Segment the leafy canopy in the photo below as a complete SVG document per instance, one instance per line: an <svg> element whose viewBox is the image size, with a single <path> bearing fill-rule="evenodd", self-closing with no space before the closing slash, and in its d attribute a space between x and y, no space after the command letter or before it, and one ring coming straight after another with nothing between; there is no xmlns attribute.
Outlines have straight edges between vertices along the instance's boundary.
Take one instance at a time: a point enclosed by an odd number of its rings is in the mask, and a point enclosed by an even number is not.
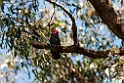
<svg viewBox="0 0 124 83"><path fill-rule="evenodd" d="M13 56L13 60L15 60L15 58L18 58L18 62L13 64L14 67L8 69L12 69L19 73L18 70L21 69L26 68L29 76L30 78L30 73L33 73L35 75L35 79L33 79L37 82L45 82L49 83L54 82L52 83L75 82L82 82L82 80L73 72L59 61L56 61L52 59L51 54L49 50L42 49L38 49L33 47L28 43L31 41L37 41L45 43L48 43L52 29L58 29L59 31L61 41L61 45L67 46L69 45L73 45L73 41L72 36L73 35L71 27L71 23L70 19L64 11L60 8L43 0L1 0L0 3L0 38L1 42L0 43L0 47L1 49L5 49L12 52L13 53L9 56ZM70 13L74 16L76 21L78 34L78 38L80 45L88 49L97 50L105 50L109 48L118 48L123 45L123 41L121 44L118 38L114 36L100 18L98 14L95 11L91 3L85 0L79 1L81 0L56 0L56 3L57 2L67 9L68 9ZM60 59L70 67L74 68L76 70L82 75L83 75L86 80L96 83L111 81L115 81L115 79L120 79L124 75L123 70L124 72L124 60L120 57L116 56L112 56L112 54L111 53L109 58L103 59L94 59L87 57L84 55L82 55L74 53L73 54L69 53L62 53L62 58ZM110 2L113 8L115 5L120 8L122 7L123 1L118 2L115 0L111 0L111 2ZM9 64L13 62L10 58L6 65L11 65ZM29 71L31 67L33 72Z"/></svg>

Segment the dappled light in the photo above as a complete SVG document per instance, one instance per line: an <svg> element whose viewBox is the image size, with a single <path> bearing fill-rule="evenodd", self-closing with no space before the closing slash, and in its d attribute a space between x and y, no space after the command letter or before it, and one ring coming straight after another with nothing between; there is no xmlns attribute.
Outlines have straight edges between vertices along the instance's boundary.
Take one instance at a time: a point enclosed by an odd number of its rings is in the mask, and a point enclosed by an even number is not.
<svg viewBox="0 0 124 83"><path fill-rule="evenodd" d="M115 83L120 83L124 82L124 35L124 0L1 0L0 3L0 83Z"/></svg>

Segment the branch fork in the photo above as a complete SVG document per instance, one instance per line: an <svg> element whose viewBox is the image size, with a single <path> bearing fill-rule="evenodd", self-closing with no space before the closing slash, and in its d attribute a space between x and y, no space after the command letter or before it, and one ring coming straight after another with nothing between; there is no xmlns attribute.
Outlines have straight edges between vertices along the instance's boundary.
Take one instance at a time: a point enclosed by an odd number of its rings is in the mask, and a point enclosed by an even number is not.
<svg viewBox="0 0 124 83"><path fill-rule="evenodd" d="M74 41L74 45L71 46L59 46L59 45L51 45L51 44L45 44L40 42L37 42L37 41L32 41L30 42L30 45L32 45L34 47L39 49L54 50L54 51L57 51L61 53L78 53L78 54L83 54L84 55L92 58L107 58L109 54L111 52L111 49L108 50L103 50L103 51L94 51L94 50L88 50L88 49L86 49L80 46L79 42L78 42L78 38L77 38L77 27L75 22L75 20L73 16L71 13L70 14L68 10L64 8L64 7L53 0L46 0L48 2L52 3L54 5L59 7L65 11L67 15L69 16L72 22L73 41ZM124 37L122 33L119 33L120 32L120 29L117 28L123 28L119 26L119 27L116 26L117 23L120 23L120 21L119 22L117 22L118 19L116 18L118 16L115 13L113 9L111 11L112 14L111 15L114 15L114 16L110 16L110 18L106 18L106 17L105 18L103 17L104 15L103 15L103 10L100 10L100 12L99 12L99 8L102 9L104 8L104 6L107 6L109 11L111 8L109 8L110 7L107 1L104 2L104 0L102 0L102 3L101 0L89 0L99 14L101 18L103 19L103 21L105 21L106 24L108 21L106 22L106 20L111 19L111 21L109 20L109 23L107 25L110 26L110 29L112 29L112 32L115 33L117 36L120 36L121 35L121 37L123 39ZM124 55L124 51L123 48L122 49L117 49L121 51L116 51L116 52L115 51L114 52L112 51L114 54L118 54L118 55L121 54L120 56L123 56ZM105 11L104 12L106 12L106 15L108 15L108 16L110 15L110 12L107 11L107 9L106 10L104 9ZM116 18L117 20L112 21L112 18L114 18L115 19ZM100 5L101 3L107 4L103 6L103 4L102 4L102 6ZM98 9L95 8L98 7ZM102 12L102 14L100 12ZM113 23L115 23L114 25ZM124 21L121 21L124 22ZM60 49L58 50L58 49ZM101 8L100 8L101 7ZM102 7L103 7L103 8ZM116 22L115 22L116 21ZM111 22L111 23L110 23ZM115 32L116 31L116 32ZM122 31L121 31L122 32ZM57 49L57 50L56 49Z"/></svg>
<svg viewBox="0 0 124 83"><path fill-rule="evenodd" d="M74 45L70 46L62 46L56 45L46 44L39 42L35 41L31 41L30 44L31 45L36 48L40 49L44 49L57 51L63 53L77 53L82 54L89 57L94 58L104 58L108 57L108 56L111 51L111 49L107 50L99 51L89 50L82 47L80 45L78 41L77 34L77 28L74 17L73 16L68 10L64 8L64 7L53 0L45 0L48 2L52 3L54 5L59 7L65 11L66 13L70 18L72 22L72 27L73 37ZM101 0L89 0L96 10L104 22L107 23L108 27L110 28L112 32L116 34L117 36L124 40L124 37L122 31L124 32L123 25L124 21L121 20L120 22L120 17L119 19L113 9L109 6L108 2L103 0L102 1L101 3ZM121 51L115 52L114 50L114 54L122 54L119 56L123 56L124 55L124 51L122 47L122 49L117 49ZM106 10L108 9L104 10L106 9L104 8L108 8L109 12ZM103 14L103 11L105 12L106 16ZM118 24L122 25L122 26L118 26ZM102 3L105 3L101 5L100 4ZM108 18L109 16L111 18ZM106 6L108 7L104 7L105 6ZM115 19L117 20L112 20ZM58 49L60 50L55 50ZM103 10L101 10L102 8ZM111 11L111 15L110 13ZM106 17L107 15L108 17ZM104 5L105 4L107 5Z"/></svg>

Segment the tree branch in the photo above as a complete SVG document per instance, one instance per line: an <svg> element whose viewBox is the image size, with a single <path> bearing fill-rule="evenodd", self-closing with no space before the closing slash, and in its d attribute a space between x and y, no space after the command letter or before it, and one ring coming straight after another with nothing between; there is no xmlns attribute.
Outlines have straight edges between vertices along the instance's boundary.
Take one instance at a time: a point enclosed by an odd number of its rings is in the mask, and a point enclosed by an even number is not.
<svg viewBox="0 0 124 83"><path fill-rule="evenodd" d="M123 48L121 49L115 49L117 50L112 49L100 51L89 50L84 48L80 46L74 46L76 45L68 46L62 46L50 44L43 43L39 42L33 42L35 41L31 42L30 41L30 45L31 45L36 48L41 49L52 50L56 52L65 53L75 53L82 54L89 57L94 58L105 58L109 57L109 53L112 53L114 55L115 54L120 56L124 56L124 49Z"/></svg>
<svg viewBox="0 0 124 83"><path fill-rule="evenodd" d="M62 64L71 71L80 79L85 83L92 83L86 80L85 79L81 74L82 73L80 73L75 69L69 66L63 62L61 60L60 64Z"/></svg>
<svg viewBox="0 0 124 83"><path fill-rule="evenodd" d="M106 25L107 23L108 28L117 36L121 39L124 40L124 35L123 37L124 33L124 23L120 17L116 14L114 10L109 3L109 1L107 0L87 0L90 1L93 6L101 18Z"/></svg>
<svg viewBox="0 0 124 83"><path fill-rule="evenodd" d="M124 57L124 49L112 50L112 49L100 51L89 50L84 48L79 45L77 37L77 28L74 17L73 18L72 14L67 11L64 7L53 0L45 0L48 2L52 3L52 4L57 6L64 10L66 13L70 18L72 22L72 27L73 35L74 45L70 46L64 46L54 45L48 44L37 42L30 42L30 46L31 45L36 48L41 49L52 50L56 52L56 51L62 53L75 53L82 54L89 57L94 58L105 58L109 56L109 52L110 53L122 56L123 55ZM122 19L119 18L113 9L109 4L108 0L89 0L94 7L96 11L97 11L104 23L106 23L112 32L120 38L124 40L124 28L123 30L124 26L123 28L124 25Z"/></svg>
<svg viewBox="0 0 124 83"><path fill-rule="evenodd" d="M72 27L73 37L74 45L79 45L79 43L77 37L77 28L74 17L73 16L67 9L64 8L66 7L64 7L58 3L53 0L45 0L48 2L52 3L52 4L57 6L64 10L64 11L70 18L72 22Z"/></svg>

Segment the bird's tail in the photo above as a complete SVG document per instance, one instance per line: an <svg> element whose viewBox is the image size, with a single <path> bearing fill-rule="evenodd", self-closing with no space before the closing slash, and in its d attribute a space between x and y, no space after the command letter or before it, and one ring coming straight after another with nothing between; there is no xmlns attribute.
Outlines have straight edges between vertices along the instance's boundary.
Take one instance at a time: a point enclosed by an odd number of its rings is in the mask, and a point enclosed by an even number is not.
<svg viewBox="0 0 124 83"><path fill-rule="evenodd" d="M60 59L60 53L59 52L55 52L51 51L52 55L54 59Z"/></svg>

